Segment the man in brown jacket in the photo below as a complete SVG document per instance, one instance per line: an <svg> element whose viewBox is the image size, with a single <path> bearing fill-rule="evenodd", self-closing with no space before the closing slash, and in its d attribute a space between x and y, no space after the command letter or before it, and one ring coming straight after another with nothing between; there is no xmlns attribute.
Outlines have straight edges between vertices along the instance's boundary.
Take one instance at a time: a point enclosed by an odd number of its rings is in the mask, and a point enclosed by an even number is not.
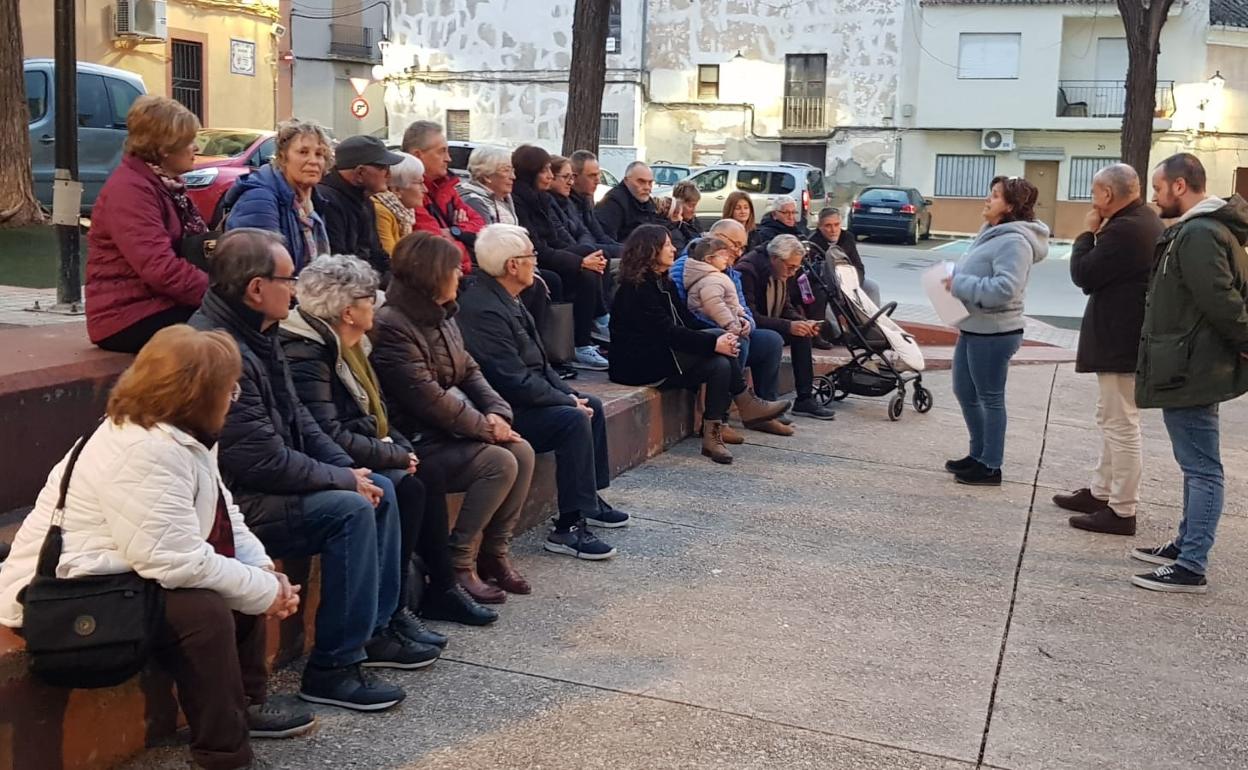
<svg viewBox="0 0 1248 770"><path fill-rule="evenodd" d="M1060 507L1077 513L1069 519L1070 526L1088 531L1129 536L1136 534L1135 516L1142 472L1140 418L1135 399L1135 372L1148 283L1156 241L1164 229L1159 216L1142 201L1138 174L1127 164L1113 164L1097 173L1092 183L1092 207L1085 218L1085 231L1075 240L1070 265L1072 280L1088 296L1077 353L1076 371L1096 373L1099 389L1096 416L1103 440L1099 464L1093 473L1091 485L1069 494L1058 494L1052 499Z"/></svg>

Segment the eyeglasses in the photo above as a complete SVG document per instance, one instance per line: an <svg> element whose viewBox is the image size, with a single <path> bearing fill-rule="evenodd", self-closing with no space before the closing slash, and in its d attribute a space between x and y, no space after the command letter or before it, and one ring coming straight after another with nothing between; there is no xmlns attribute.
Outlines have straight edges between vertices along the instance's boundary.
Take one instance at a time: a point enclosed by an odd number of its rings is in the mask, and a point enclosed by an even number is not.
<svg viewBox="0 0 1248 770"><path fill-rule="evenodd" d="M230 403L236 403L241 396L241 383L235 382L232 388L230 396Z"/></svg>
<svg viewBox="0 0 1248 770"><path fill-rule="evenodd" d="M286 276L277 276L271 275L269 276L264 276L265 280L284 282L291 286L297 285L298 280L298 275Z"/></svg>
<svg viewBox="0 0 1248 770"><path fill-rule="evenodd" d="M521 255L511 258L513 259L526 260L530 259L537 260L537 256L534 252L529 254Z"/></svg>
<svg viewBox="0 0 1248 770"><path fill-rule="evenodd" d="M557 179L564 180L573 180L575 177L575 175L570 173L563 173L565 174L560 174L556 176Z"/></svg>

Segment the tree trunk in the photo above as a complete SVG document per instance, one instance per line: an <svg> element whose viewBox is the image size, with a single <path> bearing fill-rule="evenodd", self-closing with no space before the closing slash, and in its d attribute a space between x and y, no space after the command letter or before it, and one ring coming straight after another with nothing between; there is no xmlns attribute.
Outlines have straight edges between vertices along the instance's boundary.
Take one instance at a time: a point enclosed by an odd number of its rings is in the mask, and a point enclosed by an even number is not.
<svg viewBox="0 0 1248 770"><path fill-rule="evenodd" d="M597 153L600 140L602 100L605 87L606 65L606 42L610 0L576 0L573 21L571 62L564 133L563 152L565 156L582 149Z"/></svg>
<svg viewBox="0 0 1248 770"><path fill-rule="evenodd" d="M1124 24L1129 57L1126 85L1125 106L1122 126L1121 159L1136 170L1140 177L1142 190L1149 189L1150 166L1149 162L1153 138L1153 122L1157 107L1157 63L1161 31L1174 0L1116 0Z"/></svg>
<svg viewBox="0 0 1248 770"><path fill-rule="evenodd" d="M19 0L0 0L0 40L10 41L0 51L0 104L7 106L0 113L0 227L19 227L44 221L43 212L34 194L29 137L29 113L24 88L22 32L19 15Z"/></svg>

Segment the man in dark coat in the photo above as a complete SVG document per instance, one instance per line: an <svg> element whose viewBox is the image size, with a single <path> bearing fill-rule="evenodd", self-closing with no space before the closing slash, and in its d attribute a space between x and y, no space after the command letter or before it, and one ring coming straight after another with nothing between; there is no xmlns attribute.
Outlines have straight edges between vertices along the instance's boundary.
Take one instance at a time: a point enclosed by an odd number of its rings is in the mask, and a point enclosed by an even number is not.
<svg viewBox="0 0 1248 770"><path fill-rule="evenodd" d="M776 199L773 210L765 215L757 229L757 245L765 247L776 237L783 234L791 235L799 239L805 239L808 234L805 223L799 222L800 216L800 207L797 201L793 197L785 195Z"/></svg>
<svg viewBox="0 0 1248 770"><path fill-rule="evenodd" d="M823 420L834 420L834 411L816 401L812 394L814 377L812 339L818 332L821 322L806 320L791 303L788 285L799 269L807 249L795 236L784 234L773 239L766 248L755 249L737 264L746 301L759 328L776 331L790 347L797 399L791 413Z"/></svg>
<svg viewBox="0 0 1248 770"><path fill-rule="evenodd" d="M1160 565L1155 571L1132 577L1136 587L1167 592L1202 593L1207 590L1206 568L1224 503L1225 476L1220 456L1219 404L1248 393L1248 203L1238 195L1226 200L1206 194L1206 172L1196 156L1183 152L1160 163L1151 181L1161 217L1179 219L1162 234L1156 249L1146 302L1136 379L1136 404L1142 408L1160 408L1184 482L1184 508L1176 539L1156 548L1136 548L1131 555L1139 560Z"/></svg>
<svg viewBox="0 0 1248 770"><path fill-rule="evenodd" d="M390 167L401 162L403 157L387 150L383 142L374 136L353 136L341 142L335 150L335 166L316 189L325 203L317 212L324 219L331 252L337 254L352 254L368 262L383 277L389 272L389 258L381 246L375 219L375 208L369 196L386 191Z"/></svg>
<svg viewBox="0 0 1248 770"><path fill-rule="evenodd" d="M611 238L621 243L639 226L645 224L666 224L656 211L652 196L654 177L648 165L640 161L634 161L628 166L623 180L609 192L597 205L595 213L603 231Z"/></svg>
<svg viewBox="0 0 1248 770"><path fill-rule="evenodd" d="M1089 487L1053 497L1055 505L1077 513L1069 519L1071 526L1088 531L1133 536L1142 471L1140 415L1135 400L1135 372L1146 293L1155 244L1163 229L1159 216L1140 199L1141 190L1138 175L1128 164L1114 164L1098 172L1092 182L1092 207L1085 219L1085 231L1075 240L1070 263L1071 279L1088 297L1077 351L1076 372L1096 373L1099 390L1096 417L1103 439L1100 460Z"/></svg>
<svg viewBox="0 0 1248 770"><path fill-rule="evenodd" d="M393 486L387 478L364 468L354 469L349 455L323 432L297 396L277 334L279 321L288 315L294 287L294 264L279 235L266 231L241 227L222 236L213 255L211 282L202 307L189 321L194 328L227 330L239 345L243 364L237 400L233 403L219 441L219 462L223 476L248 524L274 558L320 555L323 590L317 614L315 645L304 670L300 697L309 701L365 711L386 709L404 700L403 689L365 677L360 665L411 669L429 665L438 657L437 648L413 643L392 620L399 608L400 572L400 520Z"/></svg>
<svg viewBox="0 0 1248 770"><path fill-rule="evenodd" d="M550 366L533 319L518 298L534 281L535 259L533 246L523 227L495 223L482 230L475 244L479 270L477 281L461 295L459 320L468 350L479 363L489 384L508 401L514 412L514 428L529 439L537 453L555 451L559 514L544 547L549 551L591 561L613 557L617 552L586 529L586 524L610 528L626 526L630 516L611 507L598 493L609 486L610 476L605 417L602 402L595 396L576 393Z"/></svg>
<svg viewBox="0 0 1248 770"><path fill-rule="evenodd" d="M589 234L596 247L603 250L604 254L611 260L618 260L622 254L622 244L604 230L595 213L595 194L601 178L601 169L598 159L593 153L586 150L577 150L569 158L574 176L572 192L569 198L575 208L576 215Z"/></svg>

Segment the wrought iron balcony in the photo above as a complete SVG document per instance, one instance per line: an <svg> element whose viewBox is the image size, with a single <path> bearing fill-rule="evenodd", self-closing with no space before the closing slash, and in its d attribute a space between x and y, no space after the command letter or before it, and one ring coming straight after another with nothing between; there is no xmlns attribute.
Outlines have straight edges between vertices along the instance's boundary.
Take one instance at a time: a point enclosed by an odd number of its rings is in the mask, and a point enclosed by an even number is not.
<svg viewBox="0 0 1248 770"><path fill-rule="evenodd" d="M381 57L378 45L379 37L375 28L338 24L330 24L330 45L329 52L330 56L370 62L381 62Z"/></svg>
<svg viewBox="0 0 1248 770"><path fill-rule="evenodd" d="M791 132L822 132L829 129L835 118L835 110L826 97L784 97L783 130Z"/></svg>
<svg viewBox="0 0 1248 770"><path fill-rule="evenodd" d="M1057 117L1121 118L1125 115L1126 85L1125 81L1060 81L1057 96ZM1155 118L1167 118L1173 116L1175 109L1173 81L1158 81L1156 88L1156 99Z"/></svg>

